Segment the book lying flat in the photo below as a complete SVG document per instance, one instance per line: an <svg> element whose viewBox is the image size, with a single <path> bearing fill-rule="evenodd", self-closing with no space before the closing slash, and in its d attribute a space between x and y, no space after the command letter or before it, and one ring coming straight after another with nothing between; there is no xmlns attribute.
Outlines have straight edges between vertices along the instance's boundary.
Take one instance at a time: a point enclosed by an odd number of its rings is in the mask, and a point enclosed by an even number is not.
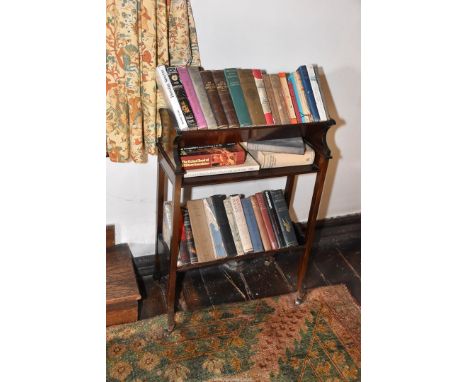
<svg viewBox="0 0 468 382"><path fill-rule="evenodd" d="M303 155L305 151L305 146L302 137L291 137L293 138L275 139L257 141L253 141L247 142L245 146L248 150L265 151L279 153L286 153L290 154Z"/></svg>
<svg viewBox="0 0 468 382"><path fill-rule="evenodd" d="M262 169L284 167L309 165L313 164L315 157L315 153L311 146L306 145L306 149L304 154L302 155L279 153L275 153L271 152L250 150L249 153L259 164Z"/></svg>
<svg viewBox="0 0 468 382"><path fill-rule="evenodd" d="M226 166L195 169L186 170L184 177L186 178L202 176L206 176L223 174L244 172L251 171L258 171L260 168L260 166L251 155L247 153L245 161L243 164L237 165Z"/></svg>

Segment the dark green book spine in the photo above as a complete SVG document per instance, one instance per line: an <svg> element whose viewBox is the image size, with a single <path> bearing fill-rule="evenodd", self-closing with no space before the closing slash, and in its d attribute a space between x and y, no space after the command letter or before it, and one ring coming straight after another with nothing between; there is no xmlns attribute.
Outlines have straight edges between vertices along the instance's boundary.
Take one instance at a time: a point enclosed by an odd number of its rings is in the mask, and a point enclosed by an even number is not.
<svg viewBox="0 0 468 382"><path fill-rule="evenodd" d="M282 190L271 190L270 192L276 215L278 219L279 225L283 235L285 242L286 247L297 246L298 244L293 225L289 214L289 210L284 197Z"/></svg>
<svg viewBox="0 0 468 382"><path fill-rule="evenodd" d="M237 69L233 68L227 68L229 69L224 69L225 77L234 106L239 123L241 127L247 126L251 126L252 124L241 86L237 72Z"/></svg>
<svg viewBox="0 0 468 382"><path fill-rule="evenodd" d="M283 237L278 218L277 214L276 214L272 198L270 191L264 191L265 201L266 199L266 205L270 218L272 224L273 230L275 234L279 248L283 248L286 246L284 237Z"/></svg>

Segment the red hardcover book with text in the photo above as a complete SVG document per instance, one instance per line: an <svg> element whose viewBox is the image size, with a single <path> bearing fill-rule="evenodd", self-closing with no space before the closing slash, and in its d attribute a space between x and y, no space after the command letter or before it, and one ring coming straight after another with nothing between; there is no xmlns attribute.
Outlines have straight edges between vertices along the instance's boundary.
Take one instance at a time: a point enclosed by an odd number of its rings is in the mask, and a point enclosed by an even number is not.
<svg viewBox="0 0 468 382"><path fill-rule="evenodd" d="M277 249L279 248L273 228L271 222L268 211L266 206L264 197L263 193L260 192L255 194L262 217L265 224L266 229L272 248L273 249Z"/></svg>
<svg viewBox="0 0 468 382"><path fill-rule="evenodd" d="M239 143L232 143L230 144L183 148L180 151L180 157L183 169L198 169L202 168L226 166L244 164L246 157L246 152Z"/></svg>

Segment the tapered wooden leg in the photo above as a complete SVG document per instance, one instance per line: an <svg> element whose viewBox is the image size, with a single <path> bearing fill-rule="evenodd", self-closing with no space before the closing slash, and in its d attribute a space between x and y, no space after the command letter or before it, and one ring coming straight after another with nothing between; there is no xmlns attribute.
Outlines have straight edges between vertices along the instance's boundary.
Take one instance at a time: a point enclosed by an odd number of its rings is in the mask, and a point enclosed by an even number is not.
<svg viewBox="0 0 468 382"><path fill-rule="evenodd" d="M292 194L295 180L296 176L294 175L288 175L287 178L284 195L289 209L290 207L291 209L292 199Z"/></svg>
<svg viewBox="0 0 468 382"><path fill-rule="evenodd" d="M158 159L158 167L157 182L156 193L157 191L156 200L156 229L155 252L155 265L153 275L153 279L160 279L161 275L161 258L159 253L158 255L158 251L160 236L162 234L163 216L164 207L163 206L164 202L166 199L166 193L167 179L161 165L160 166L161 161Z"/></svg>
<svg viewBox="0 0 468 382"><path fill-rule="evenodd" d="M175 303L177 271L177 260L178 256L182 225L181 222L181 211L180 204L182 175L176 175L173 187L172 195L173 209L172 231L172 235L170 247L170 260L168 281L167 288L167 304L168 326L168 332L172 332L175 325L174 317L175 311Z"/></svg>
<svg viewBox="0 0 468 382"><path fill-rule="evenodd" d="M306 235L306 243L304 253L300 260L297 283L297 293L296 304L302 303L304 296L304 291L303 282L307 269L315 234L316 223L320 200L325 180L328 164L328 160L322 156L320 156L318 161L319 171L316 178L313 194L311 207L309 213Z"/></svg>

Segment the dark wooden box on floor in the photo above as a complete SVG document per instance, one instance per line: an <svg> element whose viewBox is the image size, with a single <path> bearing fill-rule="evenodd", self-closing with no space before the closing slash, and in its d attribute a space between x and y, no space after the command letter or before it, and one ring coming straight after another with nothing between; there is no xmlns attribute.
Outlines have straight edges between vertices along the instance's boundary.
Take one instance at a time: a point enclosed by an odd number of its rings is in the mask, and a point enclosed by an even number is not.
<svg viewBox="0 0 468 382"><path fill-rule="evenodd" d="M156 242L156 253L162 228L163 212L163 203L166 198L166 180L171 180L173 205L172 224L172 236L170 246L170 260L167 290L168 331L174 330L174 318L177 287L177 275L191 269L217 265L229 261L264 256L280 255L299 249L302 253L300 260L297 283L297 304L301 303L304 296L303 282L314 238L317 215L328 165L331 154L325 138L329 129L336 122L332 119L320 122L280 125L271 125L223 129L179 131L172 111L160 108L162 127L162 134L157 143L158 149L157 223ZM223 258L205 263L198 263L177 268L177 260L181 229L181 189L197 186L279 177L286 177L284 195L290 208L292 200L292 193L297 174L316 173L306 231L305 244L298 246L228 258ZM180 148L213 144L237 143L252 140L281 139L301 136L315 150L315 159L313 164L309 165L264 169L256 171L185 178L179 153ZM160 276L158 252L156 254L155 275Z"/></svg>
<svg viewBox="0 0 468 382"><path fill-rule="evenodd" d="M141 297L139 291L134 270L131 251L127 244L119 244L107 248L106 259L106 326L138 321L138 301Z"/></svg>

